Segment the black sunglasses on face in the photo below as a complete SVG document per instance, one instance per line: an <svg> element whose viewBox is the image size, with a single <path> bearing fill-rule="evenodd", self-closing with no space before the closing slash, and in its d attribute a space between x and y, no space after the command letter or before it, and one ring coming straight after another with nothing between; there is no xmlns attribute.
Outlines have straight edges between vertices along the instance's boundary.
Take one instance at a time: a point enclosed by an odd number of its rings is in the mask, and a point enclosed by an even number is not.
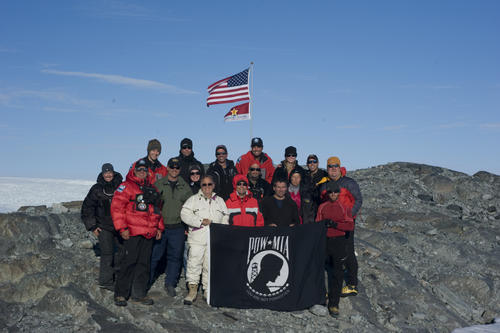
<svg viewBox="0 0 500 333"><path fill-rule="evenodd" d="M169 166L169 168L174 169L180 170L180 166L174 165L176 166Z"/></svg>
<svg viewBox="0 0 500 333"><path fill-rule="evenodd" d="M261 169L259 168L249 168L250 171L261 171Z"/></svg>
<svg viewBox="0 0 500 333"><path fill-rule="evenodd" d="M182 145L182 149L192 149L192 147L188 145L184 145L183 147Z"/></svg>
<svg viewBox="0 0 500 333"><path fill-rule="evenodd" d="M202 187L211 186L213 186L213 183L205 183L201 184Z"/></svg>
<svg viewBox="0 0 500 333"><path fill-rule="evenodd" d="M217 152L216 154L217 156L221 155L225 155L228 153L222 152Z"/></svg>
<svg viewBox="0 0 500 333"><path fill-rule="evenodd" d="M239 183L238 181L237 186L248 186L248 184L246 182L242 181L240 182Z"/></svg>
<svg viewBox="0 0 500 333"><path fill-rule="evenodd" d="M314 164L318 163L318 160L309 160L308 159L307 164L313 164L314 162Z"/></svg>
<svg viewBox="0 0 500 333"><path fill-rule="evenodd" d="M338 164L329 165L331 164L327 165L328 168L336 168L341 166Z"/></svg>
<svg viewBox="0 0 500 333"><path fill-rule="evenodd" d="M286 157L297 157L297 154L287 154Z"/></svg>
<svg viewBox="0 0 500 333"><path fill-rule="evenodd" d="M190 175L200 175L200 172L191 172Z"/></svg>
<svg viewBox="0 0 500 333"><path fill-rule="evenodd" d="M136 168L136 171L140 172L144 171L142 172L147 172L148 170L148 168L147 168L139 167L141 168Z"/></svg>

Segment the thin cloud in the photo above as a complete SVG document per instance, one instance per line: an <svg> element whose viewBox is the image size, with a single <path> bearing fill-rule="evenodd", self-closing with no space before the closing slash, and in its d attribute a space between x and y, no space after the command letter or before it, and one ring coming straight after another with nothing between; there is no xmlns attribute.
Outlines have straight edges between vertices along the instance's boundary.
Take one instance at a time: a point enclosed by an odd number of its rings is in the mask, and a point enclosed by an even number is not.
<svg viewBox="0 0 500 333"><path fill-rule="evenodd" d="M387 126L382 128L382 130L387 131L395 131L400 130L408 127L406 126L408 125L396 125L392 126Z"/></svg>
<svg viewBox="0 0 500 333"><path fill-rule="evenodd" d="M147 89L153 89L175 94L199 94L199 92L184 89L176 87L175 86L156 81L141 79L127 77L119 75L106 74L94 73L76 72L70 71L63 71L47 69L40 70L42 73L65 76L70 76L86 78L91 78L114 84L123 85Z"/></svg>
<svg viewBox="0 0 500 333"><path fill-rule="evenodd" d="M344 125L342 126L336 126L337 129L358 129L363 127L360 125Z"/></svg>
<svg viewBox="0 0 500 333"><path fill-rule="evenodd" d="M6 106L12 106L11 102L29 98L34 98L52 102L55 102L88 107L96 106L96 101L81 99L73 96L63 92L57 91L35 90L18 90L0 94L0 104Z"/></svg>
<svg viewBox="0 0 500 333"><path fill-rule="evenodd" d="M433 85L429 87L432 89L435 90L455 89L458 87L451 85Z"/></svg>
<svg viewBox="0 0 500 333"><path fill-rule="evenodd" d="M344 88L346 89L336 89L331 91L331 93L336 94L350 94L354 92L352 91L354 90L350 89Z"/></svg>
<svg viewBox="0 0 500 333"><path fill-rule="evenodd" d="M496 129L500 129L500 123L496 122L498 123L486 123L480 124L480 127L483 128Z"/></svg>
<svg viewBox="0 0 500 333"><path fill-rule="evenodd" d="M437 127L444 129L459 128L466 127L467 125L466 123L462 122L454 122L452 123L442 124Z"/></svg>
<svg viewBox="0 0 500 333"><path fill-rule="evenodd" d="M1 47L0 48L0 53L16 53L17 51L16 49Z"/></svg>
<svg viewBox="0 0 500 333"><path fill-rule="evenodd" d="M45 111L53 112L64 113L75 113L80 112L79 110L67 108L63 108L49 107L43 107L42 110Z"/></svg>

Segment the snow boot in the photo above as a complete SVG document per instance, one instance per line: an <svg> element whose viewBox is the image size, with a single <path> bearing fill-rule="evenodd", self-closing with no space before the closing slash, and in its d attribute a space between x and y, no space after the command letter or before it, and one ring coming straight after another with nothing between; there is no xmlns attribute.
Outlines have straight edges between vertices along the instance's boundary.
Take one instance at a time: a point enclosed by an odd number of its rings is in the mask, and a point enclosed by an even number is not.
<svg viewBox="0 0 500 333"><path fill-rule="evenodd" d="M191 283L188 285L189 289L188 295L184 298L184 304L188 305L192 305L192 303L196 300L197 294L198 284L191 284Z"/></svg>

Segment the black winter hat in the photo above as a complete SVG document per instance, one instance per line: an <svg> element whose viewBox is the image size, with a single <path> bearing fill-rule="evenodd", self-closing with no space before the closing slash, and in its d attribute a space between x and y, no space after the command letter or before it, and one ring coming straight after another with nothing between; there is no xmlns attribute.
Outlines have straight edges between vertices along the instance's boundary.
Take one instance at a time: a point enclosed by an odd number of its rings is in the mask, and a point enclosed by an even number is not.
<svg viewBox="0 0 500 333"><path fill-rule="evenodd" d="M102 173L109 172L109 171L114 172L114 169L112 164L110 163L106 163L102 165Z"/></svg>
<svg viewBox="0 0 500 333"><path fill-rule="evenodd" d="M172 168L176 166L180 167L181 166L180 163L179 159L175 157L168 159L167 167Z"/></svg>
<svg viewBox="0 0 500 333"><path fill-rule="evenodd" d="M142 159L138 160L135 164L135 169L139 168L140 167L144 167L148 168L148 164L146 160L145 159Z"/></svg>
<svg viewBox="0 0 500 333"><path fill-rule="evenodd" d="M285 150L285 156L290 155L288 154L292 154L297 155L297 151L295 147L291 146L288 146Z"/></svg>
<svg viewBox="0 0 500 333"><path fill-rule="evenodd" d="M257 146L259 147L263 147L263 143L262 139L258 137L254 137L253 139L252 137L251 143L251 147Z"/></svg>
<svg viewBox="0 0 500 333"><path fill-rule="evenodd" d="M227 155L227 149L225 145L218 145L215 150L216 154L217 152L217 150L222 149L224 150Z"/></svg>
<svg viewBox="0 0 500 333"><path fill-rule="evenodd" d="M326 185L326 190L327 192L340 193L340 188L339 184L335 181L329 181Z"/></svg>
<svg viewBox="0 0 500 333"><path fill-rule="evenodd" d="M156 139L153 139L148 142L148 144L147 149L148 155L151 150L157 149L161 155L161 145L160 141Z"/></svg>
<svg viewBox="0 0 500 333"><path fill-rule="evenodd" d="M180 144L180 146L181 150L183 146L186 145L191 147L191 148L193 147L193 143L191 139L187 138L183 138Z"/></svg>

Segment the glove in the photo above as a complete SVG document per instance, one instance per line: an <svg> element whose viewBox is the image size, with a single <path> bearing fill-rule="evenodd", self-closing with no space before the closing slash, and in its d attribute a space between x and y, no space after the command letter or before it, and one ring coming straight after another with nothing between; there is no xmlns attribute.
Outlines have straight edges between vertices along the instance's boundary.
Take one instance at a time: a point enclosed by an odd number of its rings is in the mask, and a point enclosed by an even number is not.
<svg viewBox="0 0 500 333"><path fill-rule="evenodd" d="M150 186L144 186L142 187L143 195L143 199L145 203L154 205L155 206L159 205L159 204L161 200L160 195L154 187Z"/></svg>
<svg viewBox="0 0 500 333"><path fill-rule="evenodd" d="M335 228L336 229L338 225L336 222L330 219L324 219L319 222L323 222L325 223L327 227Z"/></svg>

